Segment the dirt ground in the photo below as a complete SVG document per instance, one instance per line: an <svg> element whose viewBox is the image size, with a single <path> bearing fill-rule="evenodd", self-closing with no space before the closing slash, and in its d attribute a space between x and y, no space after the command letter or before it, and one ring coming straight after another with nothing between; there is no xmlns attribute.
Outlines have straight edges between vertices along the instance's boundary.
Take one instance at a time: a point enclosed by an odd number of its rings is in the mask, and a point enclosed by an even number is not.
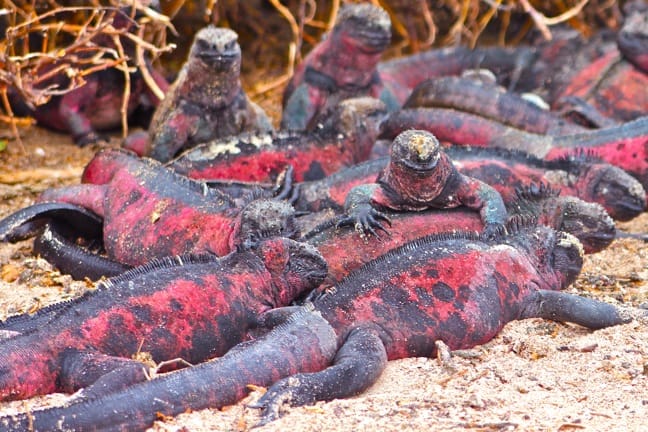
<svg viewBox="0 0 648 432"><path fill-rule="evenodd" d="M634 431L645 430L648 413L648 320L643 318L624 325L598 331L589 331L577 326L532 319L509 324L499 336L486 345L456 353L448 363L435 359L418 358L391 362L378 382L366 392L356 397L287 410L280 420L256 430L261 431L298 430L302 431L485 430L565 431L578 430ZM13 140L0 155L0 218L31 203L39 192L49 187L77 183L83 167L99 147L76 148L68 137L32 127L23 131L24 153ZM648 244L635 240L616 240L607 250L587 257L581 277L569 291L602 300L638 311L648 312ZM30 240L16 244L0 244L0 319L11 314L34 310L47 304L77 295L91 285L57 273L46 261L32 257ZM205 410L158 422L151 431L241 431L250 429L258 419L258 411L246 407L246 403L259 398L260 392L256 391L237 405L221 410ZM67 395L51 395L31 400L0 404L0 415L65 402ZM627 231L648 233L648 212L640 217L618 226ZM10 135L8 130L0 130L0 138Z"/></svg>

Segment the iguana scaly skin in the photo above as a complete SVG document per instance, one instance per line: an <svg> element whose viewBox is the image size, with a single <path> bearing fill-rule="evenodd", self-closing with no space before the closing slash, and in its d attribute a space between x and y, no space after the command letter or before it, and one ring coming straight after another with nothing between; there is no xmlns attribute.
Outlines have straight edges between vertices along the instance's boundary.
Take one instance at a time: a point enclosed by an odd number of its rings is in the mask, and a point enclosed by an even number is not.
<svg viewBox="0 0 648 432"><path fill-rule="evenodd" d="M560 135L585 131L586 128L560 117L555 113L539 106L535 103L526 99L522 95L508 91L495 83L465 77L449 76L425 81L417 86L403 106L403 108L445 108L472 113L503 124L533 133L541 134Z"/></svg>
<svg viewBox="0 0 648 432"><path fill-rule="evenodd" d="M155 112L149 131L149 143L143 154L161 161L167 161L181 151L202 142L247 131L254 132L267 132L273 129L269 119L260 107L248 99L241 87L240 79L241 51L237 41L238 35L230 29L208 26L196 34L188 59L163 101Z"/></svg>
<svg viewBox="0 0 648 432"><path fill-rule="evenodd" d="M180 358L193 364L224 354L232 347L245 339L249 329L257 325L256 319L259 314L274 307L288 305L294 298L318 285L326 274L326 263L314 247L285 238L258 239L254 244L221 258L210 255L168 257L131 270L117 277L100 282L97 288L76 299L47 308L29 319L40 324L0 344L0 356L3 366L0 370L0 400L20 399L58 391L71 392L95 384L86 394L109 391L145 379L148 368L131 358L138 352L149 353L155 363Z"/></svg>
<svg viewBox="0 0 648 432"><path fill-rule="evenodd" d="M386 113L384 104L377 99L366 97L344 100L332 111L330 116L313 132L296 131L280 132L276 134L250 135L241 135L202 144L182 154L167 165L179 173L195 179L233 179L245 181L271 182L291 164L294 169L294 177L296 181L320 179L341 169L368 159L373 145L379 132L379 125Z"/></svg>
<svg viewBox="0 0 648 432"><path fill-rule="evenodd" d="M397 109L402 101L397 101L390 88L383 85L377 72L376 67L384 50L388 47L391 39L391 23L388 13L377 6L367 3L360 4L347 4L341 8L333 28L326 38L315 47L298 67L285 89L283 102L284 108L281 124L282 129L313 130L321 119L329 116L329 112L340 102L349 98L368 96L381 99L390 111Z"/></svg>
<svg viewBox="0 0 648 432"><path fill-rule="evenodd" d="M362 392L379 377L388 360L417 356L435 356L437 341L442 341L452 349L468 348L486 342L496 335L508 321L536 317L573 322L594 329L622 323L624 319L612 305L558 291L573 281L582 266L582 250L573 237L542 227L508 226L511 235L493 242L467 233L430 237L409 243L369 263L347 277L328 292L303 308L276 309L260 317L266 325L283 322L265 336L236 348L221 359L179 371L94 399L62 407L1 418L2 430L65 430L93 431L112 430L144 430L160 415L171 415L207 407L217 408L234 402L246 394L248 385L271 386L263 397L252 406L264 408L263 423L278 417L280 407L285 404L300 405L349 396Z"/></svg>

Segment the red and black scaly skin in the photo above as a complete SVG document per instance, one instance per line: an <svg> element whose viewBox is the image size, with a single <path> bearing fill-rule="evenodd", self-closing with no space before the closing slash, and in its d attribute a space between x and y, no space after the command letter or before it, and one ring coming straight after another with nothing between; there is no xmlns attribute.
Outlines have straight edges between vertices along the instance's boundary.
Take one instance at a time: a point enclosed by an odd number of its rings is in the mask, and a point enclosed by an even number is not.
<svg viewBox="0 0 648 432"><path fill-rule="evenodd" d="M195 179L232 179L244 181L271 182L291 164L294 169L294 180L299 181L320 179L341 169L368 159L378 133L379 125L386 113L384 104L379 100L367 97L348 99L340 103L328 119L317 129L311 132L281 132L271 135L242 135L202 144L184 153L167 165L179 173Z"/></svg>
<svg viewBox="0 0 648 432"><path fill-rule="evenodd" d="M326 368L335 356L337 348L337 337L330 325L319 315L309 310L297 311L284 322L253 342L234 348L222 357L187 369L162 375L152 380L130 386L124 390L64 407L0 418L0 430L7 432L72 430L77 431L120 431L127 432L144 431L159 419L160 414L171 415L208 408L219 408L236 403L249 393L249 385L268 386L282 378L300 372L315 372Z"/></svg>
<svg viewBox="0 0 648 432"><path fill-rule="evenodd" d="M490 341L509 320L537 317L573 322L594 329L622 323L624 319L612 305L559 292L576 278L582 266L582 249L575 238L544 227L508 226L512 235L492 241L465 233L432 236L406 244L367 264L343 280L328 292L301 308L276 309L261 317L262 323L284 322L264 337L240 346L222 359L179 371L82 403L0 419L0 424L9 432L29 424L36 430L142 430L151 424L157 415L176 415L188 409L224 406L243 396L247 384L267 385L283 375L254 406L266 409L261 423L276 419L282 404L300 405L354 395L363 391L379 377L388 360L417 356L435 356L437 341L441 340L452 349L467 348ZM304 333L307 329L316 332L316 336Z"/></svg>
<svg viewBox="0 0 648 432"><path fill-rule="evenodd" d="M575 97L582 103L589 105L589 110L595 113L597 117L602 116L622 122L630 121L645 115L648 110L648 96L645 89L648 84L648 76L645 69L641 67L641 52L647 53L645 36L648 32L646 24L646 9L644 3L642 12L639 8L626 14L623 28L616 34L604 30L589 38L584 38L576 32L569 33L537 46L538 58L526 72L516 91L528 91L541 95L555 111L559 109L568 112L571 107L571 100ZM583 120L587 122L589 116L586 109Z"/></svg>
<svg viewBox="0 0 648 432"><path fill-rule="evenodd" d="M42 312L51 318L44 325L0 343L0 356L3 366L0 370L0 400L15 400L58 391L72 392L96 383L86 394L108 392L146 378L146 369L141 363L130 359L138 352L149 352L155 363L180 358L194 364L223 354L246 338L249 329L257 325L257 316L270 309L287 305L300 294L316 287L326 275L326 263L313 246L280 237L255 242L253 247L218 258L211 255L170 257L155 261L100 283L97 289L65 304L54 313Z"/></svg>
<svg viewBox="0 0 648 432"><path fill-rule="evenodd" d="M495 83L463 77L449 76L425 81L417 86L403 106L403 108L449 108L471 113L532 133L558 135L581 132L587 129L581 126L568 121L524 98L519 94L507 91Z"/></svg>
<svg viewBox="0 0 648 432"><path fill-rule="evenodd" d="M17 94L12 103L22 115L30 115L35 118L39 125L59 131L70 133L77 145L84 146L102 139L97 132L115 129L121 127L124 90L126 84L123 71L112 67L86 76L84 85L61 95L54 96L46 103L32 109L22 102ZM127 112L130 117L138 108L148 110L157 107L160 101L145 81L140 70L130 73L130 83ZM135 25L126 9L115 11L112 25L118 28L123 28ZM64 89L70 85L69 80L65 74L58 74L52 79L44 81L39 85ZM165 93L170 86L162 74L147 64L151 76L160 90ZM135 55L135 45L127 38L122 38L121 42L124 49L132 59ZM114 47L113 40L103 38L102 40L94 40L95 45ZM44 74L55 68L58 64L54 63L40 73Z"/></svg>
<svg viewBox="0 0 648 432"><path fill-rule="evenodd" d="M624 5L624 9L626 17L623 25L617 35L617 44L619 49L623 56L637 68L643 72L648 73L648 5L642 0L628 2Z"/></svg>
<svg viewBox="0 0 648 432"><path fill-rule="evenodd" d="M453 209L433 209L417 212L385 212L390 219L389 236L382 236L380 241L367 241L358 236L355 230L344 227L337 227L337 218L333 217L321 223L302 236L301 240L306 241L317 248L328 263L328 276L323 288L334 284L364 264L403 244L428 235L456 231L483 231L484 225L478 214L462 207ZM545 186L520 190L516 199L507 202L507 209L511 218L524 217L534 217L538 224L571 234L581 242L585 253L595 253L605 248L614 240L616 232L614 223L599 204L585 202L575 197L558 196L558 192ZM310 217L306 216L298 219L300 224L302 219Z"/></svg>
<svg viewBox="0 0 648 432"><path fill-rule="evenodd" d="M378 176L388 163L389 158L385 157L366 161L340 170L319 180L301 182L295 185L297 195L292 204L296 211L312 213L328 210L340 215L344 210L344 203L348 194L354 187L370 183L375 183Z"/></svg>
<svg viewBox="0 0 648 432"><path fill-rule="evenodd" d="M122 150L109 149L99 152L88 165L82 177L84 181L92 181L97 184L84 184L49 190L41 194L40 201L75 204L93 211L103 218L103 244L109 258L133 266L143 264L156 257L189 253L211 252L219 256L227 255L241 241L242 219L246 213L246 200L232 199L229 195L179 175L151 159L141 158ZM294 235L292 225L293 211L286 203L261 204L258 232L282 232L287 236ZM257 212L258 207L249 207L252 213Z"/></svg>
<svg viewBox="0 0 648 432"><path fill-rule="evenodd" d="M242 132L268 132L273 129L270 120L260 107L250 101L242 89L240 81L241 51L237 41L238 35L230 29L208 26L196 34L188 59L167 95L156 111L149 129L149 143L142 154L161 161L167 161L183 150L212 139L238 134ZM124 145L141 154L141 143L134 144L128 142Z"/></svg>
<svg viewBox="0 0 648 432"><path fill-rule="evenodd" d="M559 191L562 196L576 196L586 201L600 203L614 220L627 221L641 214L646 208L646 193L640 182L623 170L600 159L586 152L579 153L551 160L537 158L527 153L499 148L484 148L465 146L451 146L444 150L461 173L481 180L492 186L499 192L507 204L517 196L517 189L532 185L545 184Z"/></svg>
<svg viewBox="0 0 648 432"><path fill-rule="evenodd" d="M645 89L648 85L648 73L638 69L624 59L619 52L611 51L595 61L575 75L560 90L560 96L551 105L554 110L569 110L570 99L574 98L588 104L602 116L622 122L634 120L643 116L648 112L648 95Z"/></svg>
<svg viewBox="0 0 648 432"><path fill-rule="evenodd" d="M453 166L452 162L440 147L439 141L429 132L418 130L410 130L402 133L395 138L392 144L389 163L380 174L376 182L354 187L349 193L345 201L346 218L341 219L340 224L352 224L361 230L376 234L374 227L387 231L377 219L387 219L376 207L402 211L418 211L430 208L451 208L463 206L479 211L484 225L484 230L490 235L503 227L507 217L506 209L501 196L495 189L479 180L463 175Z"/></svg>
<svg viewBox="0 0 648 432"><path fill-rule="evenodd" d="M397 109L403 101L397 101L389 88L384 86L376 70L377 65L383 52L389 45L391 38L391 25L389 15L381 8L368 3L344 5L337 16L336 24L326 38L313 49L299 66L285 89L283 103L282 129L301 130L313 130L320 119L328 117L328 113L340 102L346 99L365 96L381 99L390 111Z"/></svg>
<svg viewBox="0 0 648 432"><path fill-rule="evenodd" d="M642 118L620 125L580 133L561 136L552 136L533 134L509 127L473 114L440 108L416 108L406 109L390 114L381 127L381 138L392 139L403 131L411 129L420 129L432 132L439 140L456 145L466 145L478 147L494 147L525 152L542 159L549 160L584 153L591 154L606 162L623 169L640 181L644 189L648 188L648 118Z"/></svg>
<svg viewBox="0 0 648 432"><path fill-rule="evenodd" d="M504 84L509 88L515 88L521 75L534 63L538 54L533 48L522 46L512 48L490 47L481 47L477 49L472 49L465 47L458 47L435 49L382 62L377 67L379 74L385 85L393 90L401 104L405 102L414 88L426 80L452 75L457 77L467 70L478 69L486 69L492 71L498 78L499 82Z"/></svg>

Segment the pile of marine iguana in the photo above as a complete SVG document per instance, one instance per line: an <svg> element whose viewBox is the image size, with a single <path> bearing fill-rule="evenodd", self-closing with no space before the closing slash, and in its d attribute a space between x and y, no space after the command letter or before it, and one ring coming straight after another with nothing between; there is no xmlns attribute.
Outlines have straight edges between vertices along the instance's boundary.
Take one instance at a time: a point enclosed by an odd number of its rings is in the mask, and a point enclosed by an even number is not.
<svg viewBox="0 0 648 432"><path fill-rule="evenodd" d="M111 276L82 297L4 320L0 328L8 337L0 342L0 400L14 400L57 391L80 391L66 406L0 417L0 430L143 430L160 416L234 403L246 395L250 384L270 387L254 406L263 409L261 424L276 419L283 404L300 405L357 394L376 381L389 359L435 355L438 340L457 350L490 341L508 321L533 317L572 322L593 329L626 323L631 317L610 304L560 292L579 276L584 255L607 247L617 234L606 209L623 221L645 210L647 194L641 183L610 163L627 160L645 186L645 119L594 131L532 105L488 83L473 88L451 80L423 83L401 110L398 105L406 99L407 69L400 84L377 64L389 40L389 18L380 8L366 4L343 7L332 34L308 57L287 89L283 125L303 129L277 132L240 89L240 51L233 31L210 27L198 33L185 68L155 116L145 144L127 145L164 162L185 150L165 165L123 150L103 150L86 166L81 185L45 191L36 203L0 221L0 240L14 241L36 236L35 249L78 278ZM443 141L463 145L460 121L490 98L499 100L492 127L479 117L466 143L505 150L447 148L427 129L438 113L448 109L445 128L457 128L457 134L435 133ZM494 72L520 77L518 69L538 53L495 49L484 58L502 66ZM130 357L142 349L157 363L179 358L197 365L149 379L149 366ZM461 49L440 54L456 60L457 73L474 67L475 53ZM512 135L509 130L530 120L543 126L525 148L518 144L532 134ZM368 160L379 132L390 140L390 157ZM633 23L622 44L641 67L633 39ZM612 144L587 152L587 140ZM78 241L100 246L101 256L82 247ZM552 151L573 142L578 151ZM463 90L477 105L464 104Z"/></svg>

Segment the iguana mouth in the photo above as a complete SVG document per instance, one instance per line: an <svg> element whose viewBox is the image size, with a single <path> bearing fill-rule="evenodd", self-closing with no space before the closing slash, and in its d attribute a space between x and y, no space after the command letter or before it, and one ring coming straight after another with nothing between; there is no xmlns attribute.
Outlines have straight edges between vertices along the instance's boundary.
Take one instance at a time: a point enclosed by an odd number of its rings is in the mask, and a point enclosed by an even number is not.
<svg viewBox="0 0 648 432"><path fill-rule="evenodd" d="M439 154L431 160L423 163L419 162L415 162L406 159L401 161L402 164L410 170L419 173L428 173L436 169L439 159Z"/></svg>
<svg viewBox="0 0 648 432"><path fill-rule="evenodd" d="M640 213L645 210L645 206L643 202L638 202L638 200L626 199L620 199L614 204L619 207L624 211L634 214Z"/></svg>
<svg viewBox="0 0 648 432"><path fill-rule="evenodd" d="M211 64L231 64L235 62L238 58L238 53L234 52L224 52L205 51L197 54L198 57L206 63Z"/></svg>

